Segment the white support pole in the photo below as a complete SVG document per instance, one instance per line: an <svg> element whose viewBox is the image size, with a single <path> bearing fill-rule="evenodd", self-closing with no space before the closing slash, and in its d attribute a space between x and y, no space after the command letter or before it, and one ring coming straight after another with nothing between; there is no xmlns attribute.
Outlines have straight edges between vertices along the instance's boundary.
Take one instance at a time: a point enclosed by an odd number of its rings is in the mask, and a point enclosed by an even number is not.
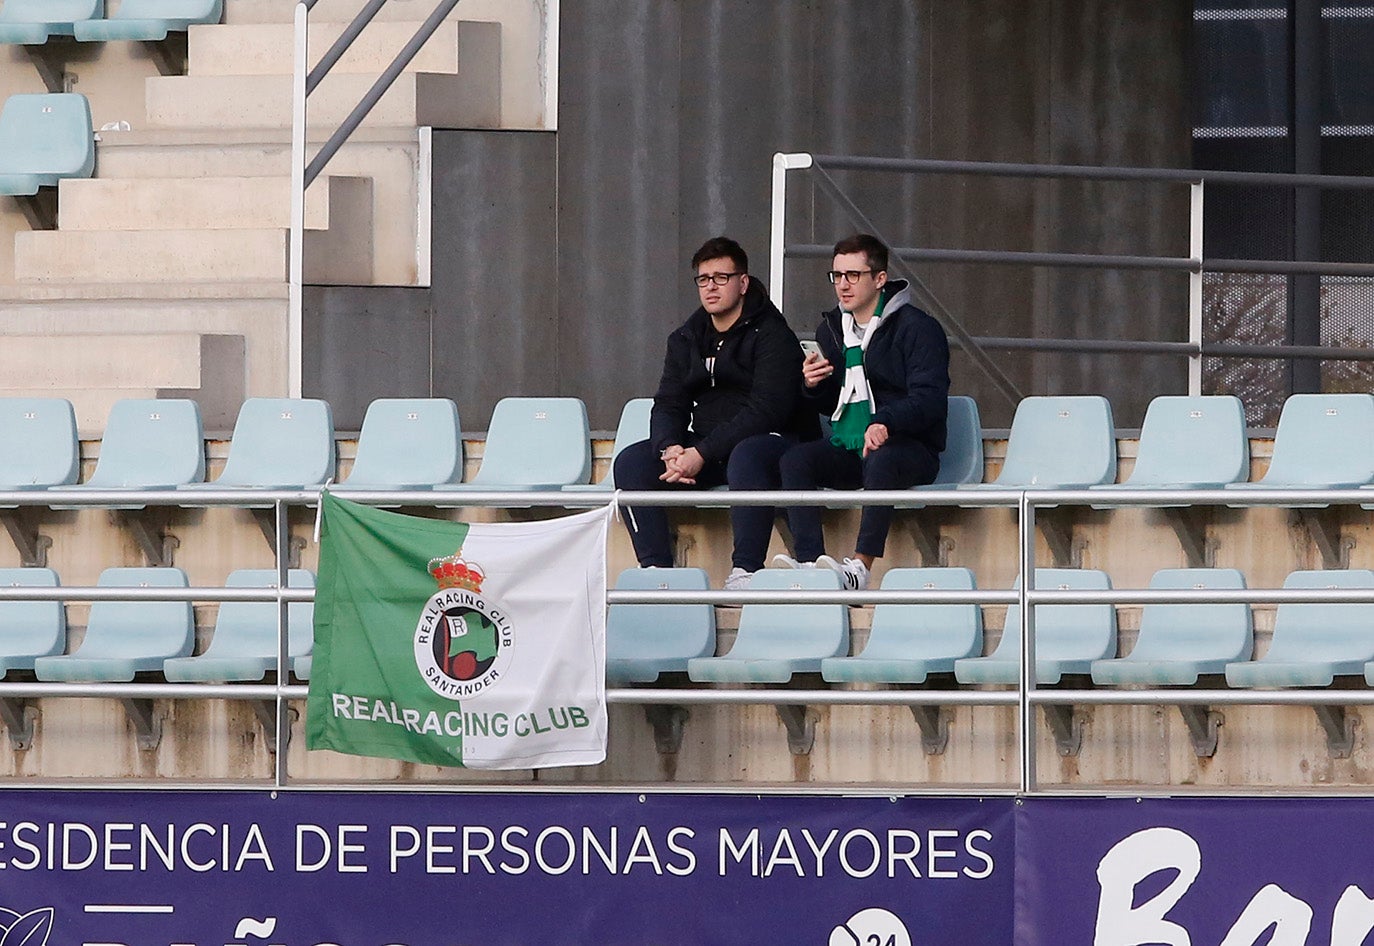
<svg viewBox="0 0 1374 946"><path fill-rule="evenodd" d="M1035 521L1036 509L1027 493L1022 493L1018 506L1018 538L1020 582L1020 647L1018 729L1020 766L1019 791L1022 795L1035 793L1037 781L1036 740L1036 713L1031 697L1036 687L1035 612L1028 595L1035 587ZM1005 635L1011 628L1004 628Z"/></svg>
<svg viewBox="0 0 1374 946"><path fill-rule="evenodd" d="M771 299L779 309L783 309L786 225L786 183L788 170L808 168L812 166L812 156L807 153L775 153L773 160L770 248L768 285Z"/></svg>
<svg viewBox="0 0 1374 946"><path fill-rule="evenodd" d="M287 350L288 370L288 397L302 397L303 377L303 257L306 148L306 78L308 70L308 8L304 2L297 2L295 10L295 44L294 57L291 171L291 212L288 280L289 302Z"/></svg>
<svg viewBox="0 0 1374 946"><path fill-rule="evenodd" d="M1194 349L1194 354L1190 355L1188 367L1188 392L1190 396L1200 396L1202 392L1202 357L1200 353L1203 342L1203 275L1201 267L1204 258L1203 229L1204 183L1199 181L1190 185L1190 237L1189 254L1192 260L1199 268L1189 274L1189 340Z"/></svg>

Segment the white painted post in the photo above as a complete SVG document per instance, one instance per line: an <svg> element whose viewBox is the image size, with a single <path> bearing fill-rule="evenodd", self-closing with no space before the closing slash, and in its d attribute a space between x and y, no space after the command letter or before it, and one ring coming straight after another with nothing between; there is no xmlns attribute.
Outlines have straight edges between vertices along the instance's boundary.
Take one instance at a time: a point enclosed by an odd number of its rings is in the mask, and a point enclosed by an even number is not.
<svg viewBox="0 0 1374 946"><path fill-rule="evenodd" d="M295 47L294 56L291 173L291 222L289 244L289 317L287 347L288 367L288 397L302 397L303 376L303 255L306 147L306 77L308 69L308 6L301 0L295 7Z"/></svg>
<svg viewBox="0 0 1374 946"><path fill-rule="evenodd" d="M1188 375L1188 392L1190 396L1200 396L1202 392L1202 373L1203 361L1200 353L1203 342L1203 275L1201 268L1204 257L1203 228L1204 184L1200 180L1190 186L1190 257L1198 269L1189 275L1189 340L1195 351L1189 358Z"/></svg>
<svg viewBox="0 0 1374 946"><path fill-rule="evenodd" d="M812 156L807 153L776 153L773 158L769 282L770 297L779 310L783 309L786 225L786 183L788 170L808 168L812 166Z"/></svg>

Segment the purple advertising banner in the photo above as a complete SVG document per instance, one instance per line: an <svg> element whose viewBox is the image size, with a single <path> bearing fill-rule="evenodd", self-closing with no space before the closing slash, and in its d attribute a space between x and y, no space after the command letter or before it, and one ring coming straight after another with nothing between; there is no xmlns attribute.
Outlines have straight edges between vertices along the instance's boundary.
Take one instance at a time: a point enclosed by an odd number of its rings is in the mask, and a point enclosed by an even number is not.
<svg viewBox="0 0 1374 946"><path fill-rule="evenodd" d="M1017 946L1255 946L1359 946L1374 939L1374 799L1027 799L1016 811Z"/></svg>
<svg viewBox="0 0 1374 946"><path fill-rule="evenodd" d="M791 946L1004 946L1012 940L1013 800L730 795L341 793L105 792L19 790L0 795L0 946L558 946L657 946L776 943Z"/></svg>

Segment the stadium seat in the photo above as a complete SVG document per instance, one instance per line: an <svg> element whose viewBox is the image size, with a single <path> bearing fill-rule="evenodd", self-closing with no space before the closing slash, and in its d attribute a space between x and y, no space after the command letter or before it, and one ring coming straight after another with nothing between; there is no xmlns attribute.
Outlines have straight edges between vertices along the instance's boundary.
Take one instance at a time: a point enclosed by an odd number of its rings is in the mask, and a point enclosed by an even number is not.
<svg viewBox="0 0 1374 946"><path fill-rule="evenodd" d="M63 653L66 641L65 609L60 601L0 601L0 677L13 670L33 670L35 658ZM0 568L0 587L59 587L57 572L47 568Z"/></svg>
<svg viewBox="0 0 1374 946"><path fill-rule="evenodd" d="M1229 664L1225 669L1226 682L1233 687L1322 687L1331 685L1336 676L1359 676L1365 673L1366 664L1374 659L1374 604L1286 603L1278 605L1270 648L1260 659ZM1284 582L1283 588L1317 589L1374 588L1374 572L1364 569L1293 572Z"/></svg>
<svg viewBox="0 0 1374 946"><path fill-rule="evenodd" d="M189 484L186 489L255 488L265 489L297 489L321 485L333 476L335 467L334 429L330 405L321 399L248 398L241 406L231 440L229 455L220 476L212 482Z"/></svg>
<svg viewBox="0 0 1374 946"><path fill-rule="evenodd" d="M222 15L223 0L123 0L116 12L108 19L88 20L75 24L73 34L79 42L124 40L147 41L159 41L165 39L169 32L185 32L190 25L219 23Z"/></svg>
<svg viewBox="0 0 1374 946"><path fill-rule="evenodd" d="M10 96L0 110L0 194L20 197L37 195L41 187L56 187L61 178L89 178L94 170L95 150L90 108L85 95L73 93L19 94ZM7 10L12 0L4 5Z"/></svg>
<svg viewBox="0 0 1374 946"><path fill-rule="evenodd" d="M196 401L185 399L124 399L114 404L109 415L95 471L85 484L53 487L55 491L103 490L141 490L173 488L204 480L205 454L200 411ZM139 504L118 508L143 508ZM53 504L53 508L71 508Z"/></svg>
<svg viewBox="0 0 1374 946"><path fill-rule="evenodd" d="M463 472L463 442L458 411L452 400L442 398L408 399L375 399L368 406L358 438L356 456L348 478L330 489L342 493L361 490L420 490L461 480Z"/></svg>
<svg viewBox="0 0 1374 946"><path fill-rule="evenodd" d="M1215 489L1248 479L1250 459L1243 404L1233 396L1163 396L1154 398L1148 406L1139 440L1137 457L1133 470L1124 483L1093 485L1092 490L1106 493L1116 490L1149 488L1188 489Z"/></svg>
<svg viewBox="0 0 1374 946"><path fill-rule="evenodd" d="M949 396L948 401L947 430L946 446L939 459L939 469L935 481L927 488L936 489L947 488L951 485L976 484L982 481L984 469L984 456L980 413L976 402L973 398L965 396Z"/></svg>
<svg viewBox="0 0 1374 946"><path fill-rule="evenodd" d="M212 638L205 652L198 656L169 658L163 664L164 677L173 682L215 682L260 681L276 668L278 652L277 605L271 602L226 601L220 604ZM288 606L288 654L293 659L309 654L313 645L313 602L290 602ZM225 582L228 588L276 588L277 572L271 569L241 569L231 573ZM288 586L294 588L314 588L315 576L307 570L293 569L288 574Z"/></svg>
<svg viewBox="0 0 1374 946"><path fill-rule="evenodd" d="M716 644L715 608L708 604L615 604L608 609L606 633L606 673L608 683L653 683L662 673L686 671L689 659L713 655ZM705 571L698 568L631 568L620 573L615 586L617 590L708 590L709 584Z"/></svg>
<svg viewBox="0 0 1374 946"><path fill-rule="evenodd" d="M1117 628L1115 610L1110 604L1042 604L1035 608L1036 681L1040 684L1057 684L1064 674L1088 674L1093 662L1115 656ZM1020 607L1014 604L1008 608L1001 640L992 655L956 660L954 670L957 681L967 684L1015 684L1019 682ZM1040 589L1083 590L1107 590L1112 588L1108 575L1098 570L1043 568L1035 572L1036 587Z"/></svg>
<svg viewBox="0 0 1374 946"><path fill-rule="evenodd" d="M591 467L590 431L585 405L580 399L561 397L509 397L497 402L489 427L481 467L470 483L439 485L438 490L480 490L489 491L558 489L566 485L589 482Z"/></svg>
<svg viewBox="0 0 1374 946"><path fill-rule="evenodd" d="M989 484L972 483L959 487L964 490L997 489L1066 489L1083 488L1114 481L1116 473L1116 446L1111 406L1106 398L1094 396L1025 397L1017 407L1009 435L1005 462L996 480Z"/></svg>
<svg viewBox="0 0 1374 946"><path fill-rule="evenodd" d="M606 477L597 483L591 484L580 483L564 486L564 490L577 491L609 491L614 489L614 462L619 453L628 445L648 438L650 433L650 417L654 401L652 397L630 399L622 410L616 433Z"/></svg>
<svg viewBox="0 0 1374 946"><path fill-rule="evenodd" d="M72 36L75 22L104 17L104 0L6 0L0 10L0 43L7 44L39 45L47 42L50 36Z"/></svg>
<svg viewBox="0 0 1374 946"><path fill-rule="evenodd" d="M80 465L78 432L72 403L62 398L0 398L0 478L0 491L38 489L77 482Z"/></svg>
<svg viewBox="0 0 1374 946"><path fill-rule="evenodd" d="M294 659L293 664L293 672L299 679L309 681L313 663L313 655L307 654Z"/></svg>
<svg viewBox="0 0 1374 946"><path fill-rule="evenodd" d="M1245 603L1230 604L1146 604L1142 610L1139 636L1133 650L1125 657L1094 661L1090 670L1095 683L1107 685L1195 685L1202 674L1222 674L1229 663L1249 659L1254 648L1250 607ZM1156 572L1149 584L1151 590L1203 589L1245 589L1244 576L1236 569L1167 569Z"/></svg>
<svg viewBox="0 0 1374 946"><path fill-rule="evenodd" d="M827 682L904 683L924 683L930 674L952 674L956 659L982 654L982 610L975 604L879 604L874 607L870 636L863 652L853 657L831 657L821 661L821 674ZM883 590L915 590L919 589L972 590L975 586L973 573L965 568L896 568L887 571L882 583Z"/></svg>
<svg viewBox="0 0 1374 946"><path fill-rule="evenodd" d="M34 670L39 680L75 682L130 682L138 672L160 671L166 658L190 655L194 644L194 622L192 604L184 601L97 601L92 604L85 638L74 654L35 659ZM188 588L187 576L179 568L158 568L110 568L101 573L97 585L102 588Z"/></svg>
<svg viewBox="0 0 1374 946"><path fill-rule="evenodd" d="M1284 488L1348 488L1362 486L1374 480L1374 396L1367 394L1294 394L1285 401L1274 439L1272 459L1264 477L1256 482L1230 484L1225 489L1237 491Z"/></svg>
<svg viewBox="0 0 1374 946"><path fill-rule="evenodd" d="M823 658L847 655L849 640L848 610L843 604L746 604L741 612L736 640L730 652L721 657L701 657L688 660L688 676L696 682L787 683L795 673L819 672ZM765 569L755 573L750 591L820 590L833 591L840 589L838 576L831 570Z"/></svg>

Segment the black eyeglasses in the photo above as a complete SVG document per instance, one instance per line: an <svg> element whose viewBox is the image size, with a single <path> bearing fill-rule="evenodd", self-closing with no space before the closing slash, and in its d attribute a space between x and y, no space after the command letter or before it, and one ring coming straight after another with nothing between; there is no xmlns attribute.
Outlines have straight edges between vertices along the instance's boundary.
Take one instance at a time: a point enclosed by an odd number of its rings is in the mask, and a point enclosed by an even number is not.
<svg viewBox="0 0 1374 946"><path fill-rule="evenodd" d="M694 276L693 280L698 287L703 287L713 283L715 286L722 287L728 283L730 279L745 274L736 272L734 273L723 273L701 274Z"/></svg>
<svg viewBox="0 0 1374 946"><path fill-rule="evenodd" d="M871 274L876 272L870 268L865 270L838 271L832 270L827 273L830 282L834 284L842 282L846 282L852 284L857 283L862 276L866 274Z"/></svg>

